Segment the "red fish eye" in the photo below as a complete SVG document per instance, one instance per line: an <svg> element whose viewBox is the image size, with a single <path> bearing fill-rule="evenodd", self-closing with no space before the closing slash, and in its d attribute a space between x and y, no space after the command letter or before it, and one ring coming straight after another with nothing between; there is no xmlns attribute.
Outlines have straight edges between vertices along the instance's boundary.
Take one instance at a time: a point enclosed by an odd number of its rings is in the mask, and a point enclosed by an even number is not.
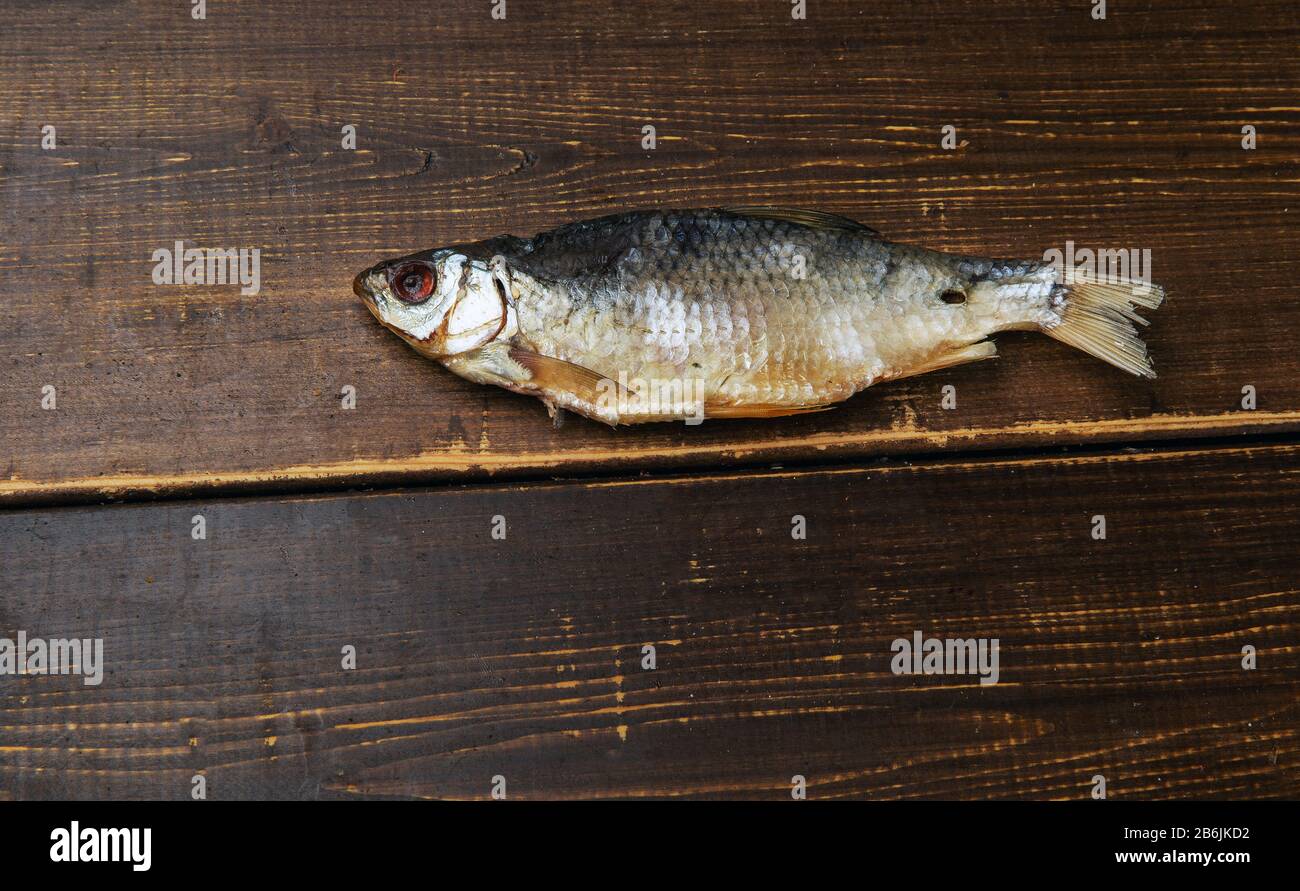
<svg viewBox="0 0 1300 891"><path fill-rule="evenodd" d="M434 285L434 271L425 263L408 263L396 269L390 276L390 285L393 292L401 301L408 303L418 303L428 299L432 293Z"/></svg>

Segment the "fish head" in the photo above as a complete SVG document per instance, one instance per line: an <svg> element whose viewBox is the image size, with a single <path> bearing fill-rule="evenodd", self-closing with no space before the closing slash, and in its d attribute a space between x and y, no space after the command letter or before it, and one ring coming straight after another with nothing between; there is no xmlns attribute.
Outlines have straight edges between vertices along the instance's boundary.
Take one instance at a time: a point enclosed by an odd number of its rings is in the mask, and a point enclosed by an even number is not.
<svg viewBox="0 0 1300 891"><path fill-rule="evenodd" d="M964 328L972 335L985 335L1003 330L1030 329L1060 321L1055 315L1065 290L1058 282L1057 270L1052 264L1039 261L974 259L960 258L936 282L936 300L958 316Z"/></svg>
<svg viewBox="0 0 1300 891"><path fill-rule="evenodd" d="M360 273L353 281L354 291L379 321L422 354L438 360L475 350L503 335L509 336L514 314L508 273L501 258L482 259L453 248L442 248L381 262Z"/></svg>

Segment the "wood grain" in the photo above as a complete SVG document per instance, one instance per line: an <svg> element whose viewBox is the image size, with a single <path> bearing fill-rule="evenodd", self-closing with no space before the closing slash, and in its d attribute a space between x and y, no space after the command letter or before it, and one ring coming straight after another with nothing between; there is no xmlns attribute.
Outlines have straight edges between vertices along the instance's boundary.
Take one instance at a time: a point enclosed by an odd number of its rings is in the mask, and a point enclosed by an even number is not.
<svg viewBox="0 0 1300 891"><path fill-rule="evenodd" d="M1100 772L1112 798L1296 797L1299 792L1300 592L1296 586L1300 448L1289 446L980 461L639 481L630 480L19 511L0 513L0 610L6 635L103 637L108 668L97 688L72 677L6 677L0 685L0 793L17 798L185 798L200 773L211 798L429 797L486 798L493 776L505 776L509 798L693 796L788 799L791 776L806 776L811 798L1086 798ZM981 687L973 677L893 675L891 641L918 631L938 637L998 637L1001 681ZM1107 540L1090 538L1092 515L1107 516ZM791 538L792 514L807 518L807 540ZM193 515L206 517L207 540L190 539ZM358 648L357 669L340 669L343 646ZM1258 669L1242 669L1242 647L1258 648ZM507 520L505 541L489 536L494 515ZM644 645L656 646L657 668L642 670Z"/></svg>
<svg viewBox="0 0 1300 891"><path fill-rule="evenodd" d="M506 21L492 21L489 3L465 0L422 6L375 0L362 4L220 2L195 22L186 3L8 3L0 13L0 363L0 500L10 503L224 490L659 468L1183 437L1300 429L1293 332L1300 330L1294 214L1300 129L1297 7L1292 2L1112 4L1105 22L1092 21L1088 4L813 1L803 22L783 2L614 4L510 2ZM381 256L506 231L526 233L619 207L790 202L851 215L900 240L989 255L1036 256L1071 239L1080 246L1151 249L1154 277L1171 291L1148 336L1161 378L1142 383L1038 336L1000 337L1003 360L883 386L833 412L808 418L610 431L580 420L554 432L537 402L465 383L421 360L373 323L348 289L353 273ZM150 280L152 251L180 239L197 246L262 249L262 293L244 298L232 287L157 287ZM348 383L359 389L356 411L341 411L337 393ZM958 386L958 410L939 409L942 385ZM961 148L938 148L943 125L957 127ZM358 126L358 151L340 149L343 125ZM1258 388L1258 411L1239 410L1244 385ZM641 126L657 126L658 148L641 150ZM1241 149L1242 125L1258 127L1258 149ZM57 387L58 410L40 409L44 385ZM57 148L40 149L42 126L57 127Z"/></svg>

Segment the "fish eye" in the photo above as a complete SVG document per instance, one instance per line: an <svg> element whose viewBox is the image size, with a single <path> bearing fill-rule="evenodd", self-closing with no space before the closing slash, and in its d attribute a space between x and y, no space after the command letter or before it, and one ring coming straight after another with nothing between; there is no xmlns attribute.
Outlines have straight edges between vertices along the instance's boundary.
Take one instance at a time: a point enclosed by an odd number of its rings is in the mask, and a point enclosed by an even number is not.
<svg viewBox="0 0 1300 891"><path fill-rule="evenodd" d="M940 298L945 304L954 305L959 305L965 303L967 298L965 292L957 289L950 289L943 292Z"/></svg>
<svg viewBox="0 0 1300 891"><path fill-rule="evenodd" d="M394 294L405 303L414 304L427 300L433 292L435 278L433 270L428 264L420 262L411 262L398 267L390 274L389 283Z"/></svg>

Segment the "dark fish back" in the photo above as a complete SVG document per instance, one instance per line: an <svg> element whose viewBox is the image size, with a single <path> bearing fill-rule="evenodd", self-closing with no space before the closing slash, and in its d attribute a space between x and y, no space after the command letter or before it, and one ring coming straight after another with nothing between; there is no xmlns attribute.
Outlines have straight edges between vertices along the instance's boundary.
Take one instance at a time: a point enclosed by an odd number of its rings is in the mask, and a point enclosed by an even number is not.
<svg viewBox="0 0 1300 891"><path fill-rule="evenodd" d="M582 285L592 289L634 285L640 281L676 281L702 277L763 277L771 274L781 255L801 254L806 264L816 258L824 268L846 262L880 260L887 254L887 245L868 229L844 220L844 227L814 227L801 222L772 217L758 218L722 209L632 211L565 225L528 239L514 239L504 255L517 268L536 278Z"/></svg>

